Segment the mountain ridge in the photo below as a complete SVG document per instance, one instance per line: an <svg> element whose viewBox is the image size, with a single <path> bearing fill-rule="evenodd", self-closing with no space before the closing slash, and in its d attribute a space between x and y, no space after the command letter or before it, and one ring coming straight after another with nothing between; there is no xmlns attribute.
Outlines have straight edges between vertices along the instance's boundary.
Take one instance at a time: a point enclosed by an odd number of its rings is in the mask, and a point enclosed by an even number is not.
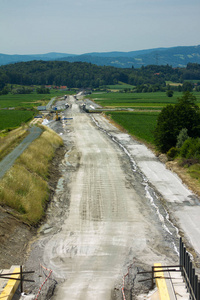
<svg viewBox="0 0 200 300"><path fill-rule="evenodd" d="M52 60L60 61L79 62L87 62L98 65L103 66L111 66L125 68L133 68L131 67L140 68L141 66L152 65L170 65L173 67L185 67L189 62L194 63L200 63L200 45L195 46L181 46L165 48L157 48L124 52L117 51L107 52L94 52L82 54L72 54L55 52L45 53L47 54L21 55L18 54L14 55L4 54L0 53L0 65L4 65L12 63L21 62L26 62L34 60L43 60L47 61Z"/></svg>

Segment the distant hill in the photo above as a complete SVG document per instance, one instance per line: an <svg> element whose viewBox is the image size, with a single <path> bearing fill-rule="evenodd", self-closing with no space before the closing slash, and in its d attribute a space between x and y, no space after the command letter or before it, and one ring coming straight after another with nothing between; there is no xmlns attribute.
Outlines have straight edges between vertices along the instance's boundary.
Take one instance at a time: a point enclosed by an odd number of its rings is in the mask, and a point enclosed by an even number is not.
<svg viewBox="0 0 200 300"><path fill-rule="evenodd" d="M200 45L196 46L182 46L167 48L159 48L126 52L120 52L116 51L110 52L98 52L88 53L80 55L60 53L52 52L52 53L32 55L12 55L0 54L0 65L18 62L25 62L35 60L40 60L49 61L54 60L74 62L86 62L94 64L101 66L111 66L123 68L133 68L131 67L140 68L141 66L154 65L169 65L173 67L185 67L189 63L196 63L200 64Z"/></svg>
<svg viewBox="0 0 200 300"><path fill-rule="evenodd" d="M46 61L57 60L60 58L71 56L75 57L74 56L76 55L61 53L52 52L50 53L44 54L26 55L9 55L0 53L0 65L4 65L12 63L20 62L24 62L36 60L42 60Z"/></svg>

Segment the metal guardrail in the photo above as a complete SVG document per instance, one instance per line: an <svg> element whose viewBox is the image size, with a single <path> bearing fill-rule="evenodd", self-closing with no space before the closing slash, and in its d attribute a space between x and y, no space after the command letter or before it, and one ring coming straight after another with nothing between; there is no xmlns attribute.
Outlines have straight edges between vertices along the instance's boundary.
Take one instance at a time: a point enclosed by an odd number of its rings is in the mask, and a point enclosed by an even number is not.
<svg viewBox="0 0 200 300"><path fill-rule="evenodd" d="M183 242L182 243L182 238L180 238L180 256L179 258L180 264L182 267L182 275L184 278L186 283L187 289L190 294L191 298L191 300L200 300L200 282L198 281L198 277L195 273L195 268L193 268L193 266L189 253L187 252Z"/></svg>
<svg viewBox="0 0 200 300"><path fill-rule="evenodd" d="M161 266L162 270L160 271L157 270L156 273L163 272L161 271L172 272L181 272L185 282L187 290L190 295L190 299L193 300L200 300L200 283L197 276L191 260L190 255L186 250L186 248L182 240L182 238L180 238L179 247L179 251L180 255L179 256L179 265L167 266ZM162 277L156 276L155 278L155 271L153 266L152 270L147 272L138 272L138 274L147 274L147 273L151 274L151 278L146 279L142 280L139 280L139 282L143 282L146 281L151 280L152 284L152 290L154 286L154 279L159 278L171 279L169 278L171 277ZM173 268L179 268L179 270L175 269ZM158 266L155 268L159 268Z"/></svg>

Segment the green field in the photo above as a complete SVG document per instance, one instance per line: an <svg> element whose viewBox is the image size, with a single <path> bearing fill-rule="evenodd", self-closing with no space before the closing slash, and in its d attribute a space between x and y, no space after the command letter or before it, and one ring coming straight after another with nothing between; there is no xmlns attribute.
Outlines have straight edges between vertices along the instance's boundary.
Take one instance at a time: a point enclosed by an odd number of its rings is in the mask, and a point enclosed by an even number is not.
<svg viewBox="0 0 200 300"><path fill-rule="evenodd" d="M23 123L25 123L32 119L34 115L34 113L33 111L9 110L0 110L0 131L6 129L11 129L15 128L19 126Z"/></svg>
<svg viewBox="0 0 200 300"><path fill-rule="evenodd" d="M127 93L113 92L108 93L104 92L106 93L95 93L90 95L90 98L94 100L95 102L104 107L109 107L107 108L115 107L120 108L120 107L124 108L147 109L161 109L168 104L175 104L177 101L177 97L182 97L182 93L180 92L175 92L173 97L167 97L166 93L165 92L143 93ZM193 93L196 97L197 98L197 102L200 106L200 93Z"/></svg>
<svg viewBox="0 0 200 300"><path fill-rule="evenodd" d="M69 91L63 91L51 90L51 94L38 94L35 92L31 94L15 94L0 95L0 130L6 130L15 128L19 126L23 123L25 123L31 120L37 112L35 109L39 106L45 105L49 102L51 98L56 97L62 96L66 94L71 94L75 92ZM9 108L16 108L10 111ZM34 110L28 110L32 108Z"/></svg>
<svg viewBox="0 0 200 300"><path fill-rule="evenodd" d="M135 86L123 83L118 83L120 84L112 85L107 85L106 88L113 90L118 90L129 89L133 89Z"/></svg>
<svg viewBox="0 0 200 300"><path fill-rule="evenodd" d="M154 140L153 133L156 123L157 119L159 113L155 112L107 112L106 114L110 116L113 120L127 130L128 133L133 135L140 139L152 144L154 144Z"/></svg>
<svg viewBox="0 0 200 300"><path fill-rule="evenodd" d="M15 107L19 108L20 107L29 108L47 104L51 98L58 96L60 96L71 93L72 92L64 91L56 91L52 90L50 94L39 94L35 93L31 94L14 94L16 95L10 94L4 95L0 95L0 109L3 108Z"/></svg>
<svg viewBox="0 0 200 300"><path fill-rule="evenodd" d="M90 95L90 97L93 101L106 108L114 108L118 109L118 111L107 111L106 114L110 116L113 120L127 130L131 134L142 140L147 142L154 145L154 137L153 132L156 125L158 115L162 108L169 104L173 104L177 103L177 98L183 96L183 92L174 92L174 97L167 97L166 92L144 93L131 93L109 92L105 92L103 93L95 93ZM200 93L192 93L196 96L198 105L200 106ZM135 111L119 111L119 108L131 108Z"/></svg>

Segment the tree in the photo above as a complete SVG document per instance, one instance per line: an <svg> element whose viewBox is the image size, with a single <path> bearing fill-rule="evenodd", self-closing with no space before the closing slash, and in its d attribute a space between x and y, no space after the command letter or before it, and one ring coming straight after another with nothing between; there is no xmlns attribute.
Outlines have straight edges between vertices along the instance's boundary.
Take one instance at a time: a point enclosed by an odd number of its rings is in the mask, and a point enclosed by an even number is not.
<svg viewBox="0 0 200 300"><path fill-rule="evenodd" d="M154 137L155 143L158 149L162 152L167 152L172 146L176 144L176 132L174 132L176 127L176 118L175 111L173 105L166 105L168 106L164 107L159 115L157 120L157 124L154 133Z"/></svg>
<svg viewBox="0 0 200 300"><path fill-rule="evenodd" d="M158 117L157 124L155 129L154 134L155 143L158 149L163 152L167 152L171 147L175 147L177 142L177 138L180 132L184 128L186 128L189 136L192 137L196 137L200 136L200 111L199 107L195 104L196 98L194 95L186 91L181 98L178 98L178 102L174 106L168 105L164 108L162 110Z"/></svg>
<svg viewBox="0 0 200 300"><path fill-rule="evenodd" d="M182 86L182 91L185 92L187 91L192 92L193 88L193 84L190 82L185 81Z"/></svg>
<svg viewBox="0 0 200 300"><path fill-rule="evenodd" d="M181 148L183 144L189 137L187 132L189 131L185 128L183 128L180 132L177 138L177 142L176 146L177 148Z"/></svg>
<svg viewBox="0 0 200 300"><path fill-rule="evenodd" d="M173 97L173 91L171 90L167 90L166 95L169 97Z"/></svg>
<svg viewBox="0 0 200 300"><path fill-rule="evenodd" d="M50 92L49 88L46 88L42 86L42 87L36 89L36 92L39 94L49 94Z"/></svg>

